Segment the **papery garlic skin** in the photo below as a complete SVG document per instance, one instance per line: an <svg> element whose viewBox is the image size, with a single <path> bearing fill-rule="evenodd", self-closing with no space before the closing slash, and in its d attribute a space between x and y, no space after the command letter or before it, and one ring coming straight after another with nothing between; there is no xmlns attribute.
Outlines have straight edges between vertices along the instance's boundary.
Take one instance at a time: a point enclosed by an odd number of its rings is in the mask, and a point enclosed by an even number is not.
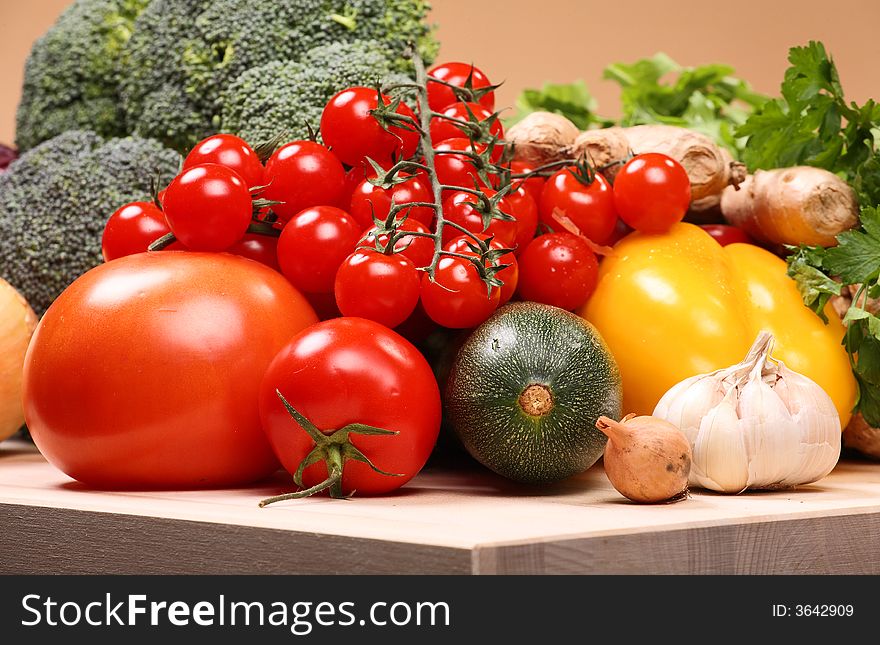
<svg viewBox="0 0 880 645"><path fill-rule="evenodd" d="M841 446L840 420L833 402L824 390L810 379L789 369L781 362L770 357L773 339L769 332L761 332L743 363L707 374L691 377L672 387L656 405L653 416L667 420L681 429L691 443L693 459L690 475L690 485L722 492L737 493L747 489L785 488L817 481L831 472L839 458Z"/></svg>

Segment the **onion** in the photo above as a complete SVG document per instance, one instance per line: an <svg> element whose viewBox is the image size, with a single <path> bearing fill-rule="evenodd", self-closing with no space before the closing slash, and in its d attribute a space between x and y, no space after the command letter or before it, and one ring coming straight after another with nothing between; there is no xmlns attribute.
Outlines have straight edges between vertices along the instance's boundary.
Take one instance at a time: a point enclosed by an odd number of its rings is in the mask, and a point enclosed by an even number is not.
<svg viewBox="0 0 880 645"><path fill-rule="evenodd" d="M8 283L0 278L0 440L7 439L25 424L21 398L22 394L22 375L25 353L30 339L36 326L37 320L35 313L21 295Z"/></svg>
<svg viewBox="0 0 880 645"><path fill-rule="evenodd" d="M686 497L692 456L690 444L684 433L667 421L649 416L636 416L631 413L618 422L603 416L597 420L596 427L610 438L603 455L605 472L615 489L630 500L642 503L654 503L677 500Z"/></svg>

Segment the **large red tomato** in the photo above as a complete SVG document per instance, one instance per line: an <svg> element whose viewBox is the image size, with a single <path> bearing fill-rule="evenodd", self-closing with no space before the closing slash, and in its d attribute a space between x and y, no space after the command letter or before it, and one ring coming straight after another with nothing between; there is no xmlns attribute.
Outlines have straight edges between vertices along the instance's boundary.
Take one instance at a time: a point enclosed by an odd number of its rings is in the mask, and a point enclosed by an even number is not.
<svg viewBox="0 0 880 645"><path fill-rule="evenodd" d="M302 482L305 487L315 486L328 479L327 461L336 461L341 470L341 493L363 495L383 494L399 488L413 477L425 464L438 436L441 410L439 390L431 369L424 357L404 338L378 323L360 318L338 318L317 324L297 335L277 356L266 373L260 393L260 411L264 428L278 457L286 469L293 473L316 446L316 442L285 408L276 391L280 392L294 409L326 436L351 424L362 424L397 433L377 435L350 433L348 439L381 473L375 471L366 463L352 459L323 458L304 469ZM338 443L335 448L337 456L344 446Z"/></svg>
<svg viewBox="0 0 880 645"><path fill-rule="evenodd" d="M165 252L130 255L90 270L65 290L44 315L29 346L24 368L24 405L27 424L38 448L49 461L70 476L92 486L106 488L198 488L246 484L273 473L279 466L261 428L258 406L259 383L274 356L297 333L317 321L312 308L282 275L258 263L229 254Z"/></svg>

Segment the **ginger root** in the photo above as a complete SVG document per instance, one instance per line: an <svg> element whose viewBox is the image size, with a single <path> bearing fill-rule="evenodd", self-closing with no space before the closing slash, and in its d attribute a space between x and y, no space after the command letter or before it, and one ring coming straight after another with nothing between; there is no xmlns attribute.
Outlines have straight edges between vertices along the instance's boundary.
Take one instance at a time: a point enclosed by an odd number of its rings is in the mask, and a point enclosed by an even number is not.
<svg viewBox="0 0 880 645"><path fill-rule="evenodd" d="M541 165L564 159L568 156L570 149L579 133L577 126L564 116L554 113L538 111L531 113L507 130L505 140L514 145L514 154L516 159Z"/></svg>
<svg viewBox="0 0 880 645"><path fill-rule="evenodd" d="M766 171L758 170L737 188L731 187L725 188L721 200L721 212L728 222L743 229L756 240L775 244L836 246L836 235L858 224L858 207L855 193L846 182L827 170L811 167L799 166Z"/></svg>

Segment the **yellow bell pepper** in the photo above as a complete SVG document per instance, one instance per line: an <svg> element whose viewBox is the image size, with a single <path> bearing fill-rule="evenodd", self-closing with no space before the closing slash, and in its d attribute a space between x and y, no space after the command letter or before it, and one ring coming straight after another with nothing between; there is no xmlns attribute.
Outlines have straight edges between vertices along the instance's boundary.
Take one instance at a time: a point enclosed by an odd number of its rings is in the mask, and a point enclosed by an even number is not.
<svg viewBox="0 0 880 645"><path fill-rule="evenodd" d="M651 414L657 402L669 388L688 377L740 363L759 331L766 328L776 337L774 355L792 369L816 381L834 401L844 427L849 420L858 391L847 354L841 344L845 329L830 306L826 307L829 325L805 307L793 281L786 274L785 262L766 250L747 244L732 244L723 248L699 227L683 223L660 235L630 234L601 263L597 289L579 313L595 325L608 344L620 367L623 383L624 413Z"/></svg>

